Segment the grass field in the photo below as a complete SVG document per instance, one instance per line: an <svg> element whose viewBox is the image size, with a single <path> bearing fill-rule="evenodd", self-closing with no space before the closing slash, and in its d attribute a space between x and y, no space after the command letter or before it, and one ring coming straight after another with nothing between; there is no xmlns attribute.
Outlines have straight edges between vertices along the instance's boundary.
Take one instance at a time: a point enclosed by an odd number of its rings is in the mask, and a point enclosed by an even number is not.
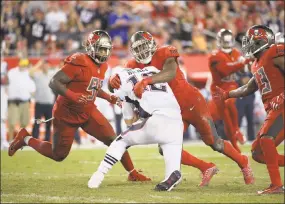
<svg viewBox="0 0 285 204"><path fill-rule="evenodd" d="M1 152L1 203L9 202L18 203L24 202L29 203L62 203L66 202L81 203L101 203L105 202L118 203L156 203L160 202L185 203L197 202L206 203L210 202L219 203L284 203L284 195L268 195L258 196L256 192L268 186L270 182L265 165L258 164L251 159L251 165L253 169L256 181L254 185L246 186L239 168L234 162L205 146L199 144L195 146L191 145L186 145L183 147L204 160L214 162L220 170L218 174L213 178L209 186L205 188L200 188L196 186L200 181L200 172L192 167L182 166L183 181L170 192L157 192L153 190L156 184L162 180L164 175L164 166L163 159L159 154L155 146L147 147L133 147L129 149L136 167L142 169L153 181L146 183L135 183L126 181L127 175L120 163L115 166L106 177L104 181L99 189L88 189L87 183L91 175L97 168L105 153L106 148L98 149L73 149L65 161L58 163L44 157L38 154L34 151L18 151L14 157L8 157L7 152ZM241 148L245 154L249 155L250 149L250 144ZM284 145L280 145L279 152L284 152ZM281 172L284 181L284 167Z"/></svg>

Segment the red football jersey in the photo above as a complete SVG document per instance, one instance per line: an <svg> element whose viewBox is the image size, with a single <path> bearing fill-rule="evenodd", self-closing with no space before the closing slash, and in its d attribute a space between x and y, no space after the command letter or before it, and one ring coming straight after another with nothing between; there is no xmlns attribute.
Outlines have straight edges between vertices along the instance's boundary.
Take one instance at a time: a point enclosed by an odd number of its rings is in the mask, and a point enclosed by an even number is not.
<svg viewBox="0 0 285 204"><path fill-rule="evenodd" d="M280 94L284 91L284 73L281 72L278 67L276 67L273 63L273 59L280 56L284 56L284 44L274 44L264 53L258 61L257 60L252 64L251 71L255 78L256 83L262 96L263 103L266 111L270 110L270 104L271 99Z"/></svg>
<svg viewBox="0 0 285 204"><path fill-rule="evenodd" d="M143 69L145 67L149 66L153 66L160 70L163 70L163 66L165 62L168 58L173 57L177 59L179 56L179 54L176 48L172 46L164 46L159 48L158 48L154 54L150 63L148 64L142 64L137 62L133 59L127 62L126 67L129 68L139 68ZM185 78L179 66L178 65L175 78L171 81L169 83L170 86L181 108L182 108L187 104L187 100L189 102L191 95L190 97L189 91L191 91L195 88L189 84L188 83Z"/></svg>
<svg viewBox="0 0 285 204"><path fill-rule="evenodd" d="M241 63L237 61L241 55L241 54L238 50L234 48L231 53L225 53L221 50L217 50L213 51L209 58L209 66L212 77L211 91L216 86L218 86L225 90L229 91L238 87L238 85L236 82L236 76L235 72L236 72L244 67L245 66Z"/></svg>
<svg viewBox="0 0 285 204"><path fill-rule="evenodd" d="M98 91L102 87L105 74L108 67L107 62L100 65L96 65L94 61L86 54L82 53L75 53L65 59L64 66L60 69L72 80L65 87L76 93L81 93L88 97L88 103L85 105L75 103L67 98L63 96L59 96L56 102L64 105L76 111L84 112L90 110L90 107L94 106L94 102L96 98Z"/></svg>

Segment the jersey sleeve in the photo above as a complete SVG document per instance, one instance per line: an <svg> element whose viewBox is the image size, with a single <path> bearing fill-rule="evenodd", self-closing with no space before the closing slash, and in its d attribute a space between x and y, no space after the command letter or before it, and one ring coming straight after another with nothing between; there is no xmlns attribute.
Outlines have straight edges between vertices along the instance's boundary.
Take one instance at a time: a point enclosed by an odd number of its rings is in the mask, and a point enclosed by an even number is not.
<svg viewBox="0 0 285 204"><path fill-rule="evenodd" d="M270 59L275 58L282 56L284 56L284 44L279 43L281 44L276 44L270 47L268 51L269 53L268 55Z"/></svg>
<svg viewBox="0 0 285 204"><path fill-rule="evenodd" d="M71 79L73 79L81 73L81 67L79 66L77 66L69 64L63 64L65 65L61 68L61 72L62 71Z"/></svg>
<svg viewBox="0 0 285 204"><path fill-rule="evenodd" d="M80 74L82 70L81 69L86 66L86 63L84 59L84 54L78 53L76 53L68 57L64 60L64 64L62 68L61 69L70 79L74 79L76 76Z"/></svg>
<svg viewBox="0 0 285 204"><path fill-rule="evenodd" d="M122 111L123 117L125 120L129 120L133 118L135 116L134 105L128 102L124 101L122 104Z"/></svg>
<svg viewBox="0 0 285 204"><path fill-rule="evenodd" d="M128 61L127 62L125 65L126 68L136 68L137 66L136 65L136 61L133 59L132 59Z"/></svg>
<svg viewBox="0 0 285 204"><path fill-rule="evenodd" d="M180 56L179 55L177 48L176 50L176 47L172 46L168 46L164 48L164 52L165 58L169 58L172 57L176 58Z"/></svg>

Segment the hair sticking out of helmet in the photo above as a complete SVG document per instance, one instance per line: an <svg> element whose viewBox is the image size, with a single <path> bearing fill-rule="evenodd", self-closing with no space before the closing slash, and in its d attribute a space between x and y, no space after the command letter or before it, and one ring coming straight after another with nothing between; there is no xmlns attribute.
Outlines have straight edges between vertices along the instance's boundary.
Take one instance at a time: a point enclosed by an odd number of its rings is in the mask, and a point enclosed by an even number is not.
<svg viewBox="0 0 285 204"><path fill-rule="evenodd" d="M266 26L262 25L255 25L248 29L245 36L243 36L242 41L242 50L245 56L250 57L252 57L258 53L268 48L273 44L275 43L275 38L274 34L272 30Z"/></svg>
<svg viewBox="0 0 285 204"><path fill-rule="evenodd" d="M101 64L107 61L111 54L112 46L111 38L107 32L100 30L95 30L89 34L87 39L84 43L83 45L85 48L88 55L92 58L93 58L96 63Z"/></svg>
<svg viewBox="0 0 285 204"><path fill-rule="evenodd" d="M222 28L217 34L217 38L216 36L217 41L217 45L219 49L226 53L230 53L231 52L233 47L234 47L235 41L234 37L231 30L226 29Z"/></svg>
<svg viewBox="0 0 285 204"><path fill-rule="evenodd" d="M145 31L139 31L135 33L134 33L131 38L130 41L130 49L131 53L135 59L138 63L146 64L150 63L151 59L157 48L156 42L151 34Z"/></svg>

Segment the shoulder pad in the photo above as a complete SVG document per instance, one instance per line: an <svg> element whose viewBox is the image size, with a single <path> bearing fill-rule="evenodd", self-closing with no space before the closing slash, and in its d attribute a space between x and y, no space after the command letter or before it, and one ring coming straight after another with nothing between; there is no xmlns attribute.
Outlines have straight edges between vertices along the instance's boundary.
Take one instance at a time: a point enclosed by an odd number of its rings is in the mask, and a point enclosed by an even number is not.
<svg viewBox="0 0 285 204"><path fill-rule="evenodd" d="M130 61L129 59L125 65L126 68L136 68L137 66L137 61L136 63L135 59L131 59Z"/></svg>
<svg viewBox="0 0 285 204"><path fill-rule="evenodd" d="M88 66L87 64L89 61L90 60L87 54L81 53L77 53L73 54L67 57L64 61L64 63L73 64L71 65L80 66Z"/></svg>
<svg viewBox="0 0 285 204"><path fill-rule="evenodd" d="M284 44L282 43L278 43L280 44L275 44L271 45L267 52L268 52L268 56L269 58L273 58L281 56L284 56Z"/></svg>

